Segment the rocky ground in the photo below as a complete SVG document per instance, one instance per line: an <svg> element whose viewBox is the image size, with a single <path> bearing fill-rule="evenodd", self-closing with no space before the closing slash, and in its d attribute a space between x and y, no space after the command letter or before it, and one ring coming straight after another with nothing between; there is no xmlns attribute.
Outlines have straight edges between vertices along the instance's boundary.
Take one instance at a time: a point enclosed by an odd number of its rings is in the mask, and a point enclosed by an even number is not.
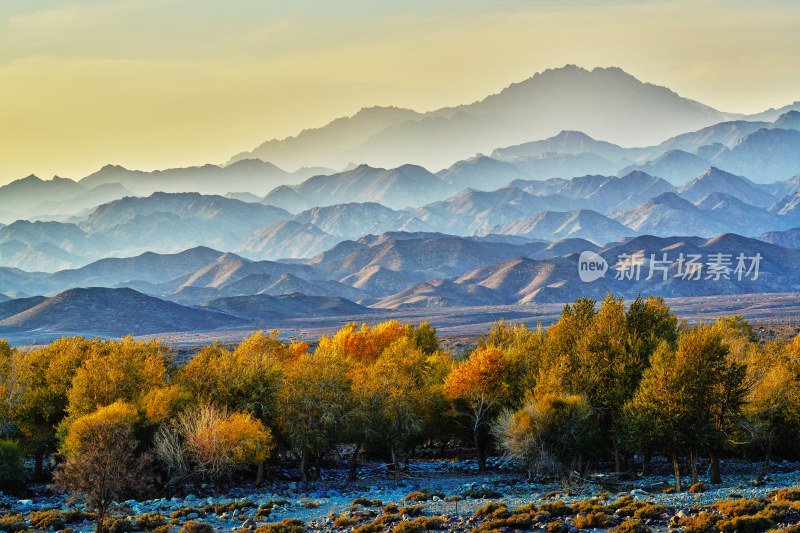
<svg viewBox="0 0 800 533"><path fill-rule="evenodd" d="M341 532L360 529L358 533L375 533L383 530L398 533L413 533L431 529L454 531L543 529L551 533L575 533L579 530L608 529L638 517L639 523L655 530L676 529L716 502L764 498L777 489L800 485L800 463L774 463L766 480L756 481L759 465L733 460L724 462L724 484L710 487L699 493L663 493L673 482L668 464L654 460L650 476L594 475L574 483L569 489L554 479L527 479L516 466L503 460L493 460L487 473L479 474L474 461L412 461L399 486L383 464L366 464L357 483L344 484L345 468L323 469L320 481L307 485L289 479L290 471L275 471L274 480L261 488L242 486L219 495L209 485L179 497L120 502L113 508L118 520L113 533L135 530L202 532L199 524L207 524L220 531L262 528L260 533L293 533L303 530ZM24 499L8 495L0 495L0 531L11 533L25 529L93 531L92 511L79 501L41 489L38 496ZM782 508L782 515L768 515L770 528L798 521L800 514L794 508ZM784 499L794 505L792 496Z"/></svg>

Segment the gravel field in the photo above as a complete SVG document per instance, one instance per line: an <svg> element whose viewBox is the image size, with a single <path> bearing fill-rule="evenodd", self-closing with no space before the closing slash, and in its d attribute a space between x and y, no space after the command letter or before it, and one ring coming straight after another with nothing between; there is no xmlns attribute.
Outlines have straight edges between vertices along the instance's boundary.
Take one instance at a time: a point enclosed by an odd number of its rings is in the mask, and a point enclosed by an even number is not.
<svg viewBox="0 0 800 533"><path fill-rule="evenodd" d="M391 504L402 506L422 505L421 514L427 516L443 516L443 528L452 531L473 530L487 519L473 517L474 512L491 501L502 501L512 510L532 502L538 504L560 500L570 505L609 491L609 502L630 494L635 501L645 501L667 506L667 514L658 519L645 521L653 530L667 529L671 517L680 512L691 514L693 508L708 506L719 500L764 497L776 488L800 486L800 463L778 463L772 465L770 475L763 481L756 481L759 464L731 460L723 462L723 483L698 494L687 493L663 494L663 490L673 482L667 462L653 461L650 476L630 476L628 480L611 475L592 476L575 484L571 493L555 480L538 479L528 480L514 464L495 459L491 461L489 472L480 475L473 461L412 461L402 484L397 484L384 465L376 463L366 465L359 480L351 484L342 482L346 474L344 467L322 470L321 480L307 486L289 479L290 471L277 471L272 482L261 488L246 486L230 490L223 496L214 493L210 486L177 497L140 501L131 500L117 504L115 514L129 519L135 528L137 517L147 513L160 513L168 521L173 517L170 529L177 532L188 521L204 522L219 530L235 531L290 519L301 519L309 530L348 531L354 527L336 527L330 515L348 516L354 499L361 497L380 501L380 505L359 506L354 512L361 513L362 524L370 520L369 514L380 515L382 507ZM64 511L84 509L84 505L65 496L53 494L39 486L39 495L24 499L9 495L0 496L0 506L4 515L28 515L32 512L53 509ZM438 495L424 502L407 502L403 499L412 492L426 490ZM467 498L457 502L444 499L461 496L471 490L496 492L491 497ZM94 531L94 523L87 519L67 525L76 532ZM259 508L272 502L272 509L268 516L258 515ZM574 516L561 518L572 533L580 529L571 525ZM234 509L215 512L210 507L226 505ZM532 529L544 528L550 519L533 524ZM402 521L414 520L409 516L403 516ZM614 515L617 524L624 519Z"/></svg>

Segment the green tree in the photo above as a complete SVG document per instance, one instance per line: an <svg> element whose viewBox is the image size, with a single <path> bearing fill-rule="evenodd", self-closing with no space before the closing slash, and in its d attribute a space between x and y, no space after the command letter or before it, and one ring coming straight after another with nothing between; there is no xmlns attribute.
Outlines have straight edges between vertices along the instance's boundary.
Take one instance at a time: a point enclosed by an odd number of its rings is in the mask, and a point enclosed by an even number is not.
<svg viewBox="0 0 800 533"><path fill-rule="evenodd" d="M392 460L396 480L400 483L401 477L399 456L421 432L424 426L427 405L431 402L429 392L426 386L426 365L429 357L408 338L401 338L384 350L374 363L362 367L354 378L354 392L359 404L362 419L357 421L367 424L366 434L362 434L362 440L372 442L386 448Z"/></svg>
<svg viewBox="0 0 800 533"><path fill-rule="evenodd" d="M283 381L277 397L278 411L278 423L282 434L292 449L299 456L299 473L304 482L308 481L308 461L311 456L318 457L339 441L337 437L352 403L349 365L339 350L319 347L314 354L304 352L291 365L287 365Z"/></svg>
<svg viewBox="0 0 800 533"><path fill-rule="evenodd" d="M41 477L44 458L55 451L57 447L56 428L67 415L68 393L77 370L89 356L98 341L85 339L81 337L64 337L47 345L30 350L10 349L4 340L0 346L0 364L3 368L0 374L1 388L4 392L4 400L6 415L6 431L13 434L21 443L25 451L34 458L35 477Z"/></svg>
<svg viewBox="0 0 800 533"><path fill-rule="evenodd" d="M681 484L678 458L682 451L688 452L695 480L697 452L702 449L716 449L726 438L725 429L731 420L740 413L744 392L744 367L728 359L729 349L719 331L710 326L700 326L682 331L675 350L666 342L661 343L652 358L650 367L645 371L638 390L626 407L625 419L639 432L646 428L640 438L646 448L657 441L659 450L672 458L675 474L676 489L680 490Z"/></svg>

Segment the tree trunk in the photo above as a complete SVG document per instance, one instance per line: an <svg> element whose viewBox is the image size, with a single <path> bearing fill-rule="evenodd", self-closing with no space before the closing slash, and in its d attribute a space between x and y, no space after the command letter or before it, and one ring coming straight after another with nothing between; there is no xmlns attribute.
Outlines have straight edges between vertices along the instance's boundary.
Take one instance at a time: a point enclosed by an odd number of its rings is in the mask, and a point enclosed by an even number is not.
<svg viewBox="0 0 800 533"><path fill-rule="evenodd" d="M257 476L256 475L255 487L259 487L263 484L264 478L265 465L265 461L260 461L258 465Z"/></svg>
<svg viewBox="0 0 800 533"><path fill-rule="evenodd" d="M105 525L106 507L105 505L97 504L96 527L96 533L104 533L105 529Z"/></svg>
<svg viewBox="0 0 800 533"><path fill-rule="evenodd" d="M358 442L355 447L351 456L351 460L347 478L346 481L348 482L352 482L356 481L357 477L357 473L358 466L357 462L360 451L362 446L361 442Z"/></svg>
<svg viewBox="0 0 800 533"><path fill-rule="evenodd" d="M719 484L722 482L721 478L719 457L717 451L712 449L709 454L710 460L710 466L709 470L710 482L712 484Z"/></svg>
<svg viewBox="0 0 800 533"><path fill-rule="evenodd" d="M765 448L764 458L759 476L760 480L761 479L765 478L768 474L770 464L771 452L773 444L774 439L774 435L770 434L768 438L766 443Z"/></svg>
<svg viewBox="0 0 800 533"><path fill-rule="evenodd" d="M307 483L307 474L306 470L307 460L307 451L304 450L301 454L300 461L300 468L299 466L301 480L303 483Z"/></svg>
<svg viewBox="0 0 800 533"><path fill-rule="evenodd" d="M401 474L400 467L395 448L392 445L391 450L391 456L394 467L395 475L395 479L398 484L401 482Z"/></svg>
<svg viewBox="0 0 800 533"><path fill-rule="evenodd" d="M44 452L36 452L34 459L34 477L36 480L40 480L43 474L43 470Z"/></svg>
<svg viewBox="0 0 800 533"><path fill-rule="evenodd" d="M697 452L691 449L689 457L691 476L691 484L693 485L699 482L697 463Z"/></svg>
<svg viewBox="0 0 800 533"><path fill-rule="evenodd" d="M645 476L649 474L649 466L650 456L648 453L644 453L642 457L642 469L641 471L643 476Z"/></svg>
<svg viewBox="0 0 800 533"><path fill-rule="evenodd" d="M619 473L621 470L621 466L620 455L619 446L617 442L615 442L614 445L614 456L615 472Z"/></svg>
<svg viewBox="0 0 800 533"><path fill-rule="evenodd" d="M480 431L480 427L476 426L474 429L473 434L474 445L476 450L476 455L479 468L479 472L484 473L486 470L486 462L481 445Z"/></svg>
<svg viewBox="0 0 800 533"><path fill-rule="evenodd" d="M682 489L681 483L680 466L678 458L677 453L672 453L672 459L673 467L675 482L675 488L679 493Z"/></svg>

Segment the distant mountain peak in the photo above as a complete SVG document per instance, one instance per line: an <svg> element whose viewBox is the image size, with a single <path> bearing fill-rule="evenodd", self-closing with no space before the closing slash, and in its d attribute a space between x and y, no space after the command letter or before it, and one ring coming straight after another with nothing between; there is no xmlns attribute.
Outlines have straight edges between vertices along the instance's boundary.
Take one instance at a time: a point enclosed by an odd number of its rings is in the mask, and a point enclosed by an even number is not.
<svg viewBox="0 0 800 533"><path fill-rule="evenodd" d="M621 145L640 146L662 142L665 138L709 126L730 118L717 110L680 96L667 88L643 82L618 67L599 67L588 70L573 64L545 70L474 102L421 113L399 108L364 108L354 115L337 119L321 127L304 130L296 136L267 141L251 151L238 154L233 159L256 157L287 167L311 164L340 169L354 160L389 169L409 162L433 169L447 168L455 162L478 153L488 153L499 147L516 146L564 130L566 135L607 140Z"/></svg>
<svg viewBox="0 0 800 533"><path fill-rule="evenodd" d="M646 204L655 205L663 205L675 209L693 209L696 207L690 202L682 198L677 194L673 192L665 192L647 201Z"/></svg>
<svg viewBox="0 0 800 533"><path fill-rule="evenodd" d="M124 171L128 170L126 168L121 166L122 165L110 164L110 163L105 165L99 169L99 172L118 171Z"/></svg>

